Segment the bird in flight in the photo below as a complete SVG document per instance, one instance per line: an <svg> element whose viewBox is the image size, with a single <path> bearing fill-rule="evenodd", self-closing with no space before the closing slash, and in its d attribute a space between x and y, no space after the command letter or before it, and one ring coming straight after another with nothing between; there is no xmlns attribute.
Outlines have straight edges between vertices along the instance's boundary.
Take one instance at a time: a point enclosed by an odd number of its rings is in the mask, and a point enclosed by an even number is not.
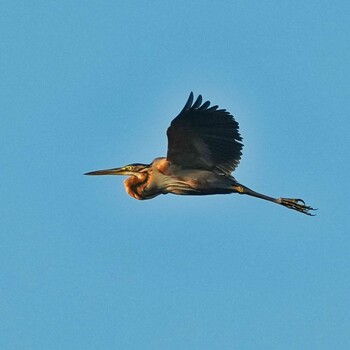
<svg viewBox="0 0 350 350"><path fill-rule="evenodd" d="M231 174L239 164L241 158L243 145L238 123L230 113L224 109L219 109L218 105L210 106L209 100L203 103L201 94L195 101L192 91L186 103L178 116L172 121L170 126L167 130L168 144L167 156L154 159L150 164L133 163L122 167L95 171L86 173L85 175L123 175L130 176L124 182L127 193L136 199L141 200L151 199L161 194L192 195L206 195L235 193L248 195L272 202L308 215L312 215L313 208L306 205L302 199L292 198L274 198L254 191L238 182Z"/></svg>

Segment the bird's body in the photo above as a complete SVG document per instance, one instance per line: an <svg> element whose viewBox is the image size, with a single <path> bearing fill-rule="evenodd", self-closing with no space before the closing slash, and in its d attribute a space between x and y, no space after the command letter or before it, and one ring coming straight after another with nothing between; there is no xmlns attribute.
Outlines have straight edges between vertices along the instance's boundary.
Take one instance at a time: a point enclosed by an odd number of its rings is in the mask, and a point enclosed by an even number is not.
<svg viewBox="0 0 350 350"><path fill-rule="evenodd" d="M153 198L158 195L171 193L179 195L202 195L230 193L234 192L235 179L224 175L219 175L211 171L194 169L182 169L176 165L172 165L165 157L155 159L149 166L145 165L147 171L141 172L136 176L132 176L124 181L125 186L128 193L135 198L143 200Z"/></svg>
<svg viewBox="0 0 350 350"><path fill-rule="evenodd" d="M186 105L177 117L172 122L167 131L168 141L168 148L167 157L156 158L151 164L141 164L137 163L118 168L90 172L86 175L130 175L124 182L127 193L136 199L143 200L153 198L161 194L192 195L203 195L236 193L245 194L274 202L309 215L312 208L306 205L301 199L279 198L273 198L253 191L237 182L231 173L238 165L241 157L242 139L238 131L238 124L229 112L214 106L209 108L210 102L202 103L201 95L193 104L193 94L191 93Z"/></svg>

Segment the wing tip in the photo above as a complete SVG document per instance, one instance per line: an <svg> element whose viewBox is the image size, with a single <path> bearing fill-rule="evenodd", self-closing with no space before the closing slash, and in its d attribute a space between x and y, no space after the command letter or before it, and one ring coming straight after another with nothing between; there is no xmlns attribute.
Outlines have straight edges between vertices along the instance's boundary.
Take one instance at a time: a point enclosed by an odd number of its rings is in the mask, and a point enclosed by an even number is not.
<svg viewBox="0 0 350 350"><path fill-rule="evenodd" d="M207 101L203 103L203 98L201 94L199 94L194 103L194 95L193 91L191 91L187 101L182 111L183 112L190 109L194 109L207 110L210 105L210 101Z"/></svg>
<svg viewBox="0 0 350 350"><path fill-rule="evenodd" d="M192 104L193 104L194 96L193 92L191 91L187 101L185 105L184 109L188 109L191 108Z"/></svg>
<svg viewBox="0 0 350 350"><path fill-rule="evenodd" d="M211 106L211 102L208 100L204 102L201 94L200 93L196 99L194 99L194 95L193 91L191 91L186 103L183 108L179 115L189 110L193 110L208 111L212 112L216 111L221 113L230 115L230 113L225 109L219 109L219 105L215 105Z"/></svg>
<svg viewBox="0 0 350 350"><path fill-rule="evenodd" d="M194 109L198 109L200 106L202 102L202 96L200 95L199 94L196 100L191 108Z"/></svg>

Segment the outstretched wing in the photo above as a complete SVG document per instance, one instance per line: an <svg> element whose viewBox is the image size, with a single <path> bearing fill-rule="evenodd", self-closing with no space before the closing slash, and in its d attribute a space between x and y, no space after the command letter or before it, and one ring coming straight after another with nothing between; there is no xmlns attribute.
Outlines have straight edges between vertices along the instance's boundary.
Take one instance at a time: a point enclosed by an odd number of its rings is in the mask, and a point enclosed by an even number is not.
<svg viewBox="0 0 350 350"><path fill-rule="evenodd" d="M224 109L218 109L218 106L209 107L211 102L207 101L202 104L202 97L200 94L193 105L193 93L191 92L187 102L180 114L172 121L170 126L167 131L168 143L168 147L167 158L170 162L188 169L201 169L210 170L222 174L230 175L233 170L238 166L242 153L243 144L241 143L242 139L238 131L239 127L232 115Z"/></svg>

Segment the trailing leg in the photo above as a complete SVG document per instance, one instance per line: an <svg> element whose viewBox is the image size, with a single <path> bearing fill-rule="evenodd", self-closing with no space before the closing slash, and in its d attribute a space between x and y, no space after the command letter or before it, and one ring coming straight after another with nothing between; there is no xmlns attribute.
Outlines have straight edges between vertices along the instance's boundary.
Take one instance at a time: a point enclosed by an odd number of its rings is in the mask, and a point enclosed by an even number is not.
<svg viewBox="0 0 350 350"><path fill-rule="evenodd" d="M305 203L302 199L284 198L276 198L270 197L260 193L254 191L242 185L238 184L234 186L234 192L237 192L241 194L244 194L258 198L270 201L300 212L310 216L314 216L315 215L309 212L315 210L317 210L309 206L305 205Z"/></svg>

